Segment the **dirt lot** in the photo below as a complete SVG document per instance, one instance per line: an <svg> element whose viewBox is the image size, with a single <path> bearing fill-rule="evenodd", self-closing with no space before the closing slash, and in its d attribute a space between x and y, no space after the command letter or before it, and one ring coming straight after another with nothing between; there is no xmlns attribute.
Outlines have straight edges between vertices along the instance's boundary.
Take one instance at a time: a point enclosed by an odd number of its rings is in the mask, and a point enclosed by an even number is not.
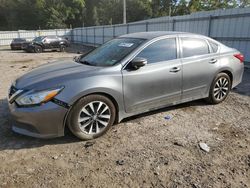
<svg viewBox="0 0 250 188"><path fill-rule="evenodd" d="M80 48L69 53L49 52L41 54L29 54L19 51L10 51L7 47L0 49L0 171L0 187L112 187L191 187L195 188L204 187L250 187L250 69L246 69L243 83L234 90L226 101L218 105L208 105L202 100L188 103L131 118L115 126L104 136L91 142L81 142L69 133L65 137L47 140L42 140L19 135L12 132L6 97L8 88L14 79L41 64L60 58L72 58ZM202 151L199 147L199 142L205 142L210 148L209 153ZM165 119L166 115L170 118Z"/></svg>

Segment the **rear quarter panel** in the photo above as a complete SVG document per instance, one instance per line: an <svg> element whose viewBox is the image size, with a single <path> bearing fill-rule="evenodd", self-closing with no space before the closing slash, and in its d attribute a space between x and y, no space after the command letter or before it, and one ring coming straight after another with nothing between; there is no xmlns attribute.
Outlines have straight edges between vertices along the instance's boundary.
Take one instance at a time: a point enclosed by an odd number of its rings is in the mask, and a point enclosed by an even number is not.
<svg viewBox="0 0 250 188"><path fill-rule="evenodd" d="M233 79L232 80L232 88L233 88L239 84L242 80L244 69L244 63L241 63L240 60L234 57L235 54L239 54L240 52L234 49L230 49L230 50L224 52L222 51L220 55L221 55L220 60L221 69L218 71L230 71L232 74Z"/></svg>

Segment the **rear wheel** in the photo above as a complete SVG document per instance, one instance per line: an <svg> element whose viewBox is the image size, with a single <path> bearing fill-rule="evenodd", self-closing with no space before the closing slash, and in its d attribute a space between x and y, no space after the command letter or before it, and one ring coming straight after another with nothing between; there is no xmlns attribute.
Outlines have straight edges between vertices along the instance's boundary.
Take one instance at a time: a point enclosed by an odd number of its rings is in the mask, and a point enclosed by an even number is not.
<svg viewBox="0 0 250 188"><path fill-rule="evenodd" d="M72 133L79 138L83 140L88 140L93 139L99 137L109 130L108 129L113 125L113 124L115 120L116 110L114 105L110 99L104 96L100 95L89 95L79 100L72 108L69 114L67 121L68 126Z"/></svg>
<svg viewBox="0 0 250 188"><path fill-rule="evenodd" d="M42 51L42 47L40 46L35 46L34 51L37 53L41 53Z"/></svg>
<svg viewBox="0 0 250 188"><path fill-rule="evenodd" d="M229 76L225 73L219 73L215 78L210 88L209 98L208 96L207 101L212 104L216 104L220 103L226 99L230 91L231 87L231 80Z"/></svg>

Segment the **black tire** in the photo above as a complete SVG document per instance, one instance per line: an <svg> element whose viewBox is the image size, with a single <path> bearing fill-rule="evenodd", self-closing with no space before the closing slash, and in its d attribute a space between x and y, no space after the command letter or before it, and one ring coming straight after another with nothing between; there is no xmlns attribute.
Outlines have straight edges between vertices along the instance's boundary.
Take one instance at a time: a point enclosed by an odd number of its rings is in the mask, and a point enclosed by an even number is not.
<svg viewBox="0 0 250 188"><path fill-rule="evenodd" d="M41 46L35 46L34 48L34 52L37 53L41 53L43 50Z"/></svg>
<svg viewBox="0 0 250 188"><path fill-rule="evenodd" d="M64 45L60 45L60 52L65 52L66 50L66 46Z"/></svg>
<svg viewBox="0 0 250 188"><path fill-rule="evenodd" d="M227 97L231 89L232 83L230 78L228 74L224 73L219 73L214 79L211 85L209 93L209 97L205 100L211 104L218 104L224 101ZM221 89L222 87L218 87L219 82L220 78L221 80L225 80L227 81L224 89ZM222 98L219 98L219 94L221 97ZM218 92L222 94L220 95L219 93L218 95ZM228 89L226 90L225 88L226 88ZM223 94L223 98L222 96Z"/></svg>
<svg viewBox="0 0 250 188"><path fill-rule="evenodd" d="M102 95L98 95L94 94L96 95L89 95L80 99L75 105L74 103L74 105L69 113L67 120L67 125L70 130L74 135L83 140L89 140L97 138L101 136L106 133L113 124L114 124L116 116L116 109L114 105L110 99ZM81 129L82 128L79 127L83 125L79 122L79 117L81 117L82 111L89 104L93 102L98 102L98 101L103 103L109 108L108 111L110 114L110 119L108 120L107 125L101 128L95 123L93 124L90 123L89 126L87 126ZM86 133L85 129L89 129L87 128L91 126L94 128L88 128L92 130L92 129L96 131L95 135L94 133L92 134ZM93 122L93 121L97 122L99 120L93 120L93 116L91 116L91 120ZM87 121L83 123L85 126L90 120L86 120ZM98 109L94 108L97 112L98 114ZM101 131L97 133L98 129ZM97 126L100 128L97 129Z"/></svg>

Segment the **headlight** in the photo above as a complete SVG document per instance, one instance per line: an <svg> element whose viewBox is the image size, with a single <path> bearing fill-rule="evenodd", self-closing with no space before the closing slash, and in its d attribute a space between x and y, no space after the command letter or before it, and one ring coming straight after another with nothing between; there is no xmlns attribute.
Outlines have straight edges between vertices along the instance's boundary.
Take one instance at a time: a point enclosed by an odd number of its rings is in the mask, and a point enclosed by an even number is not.
<svg viewBox="0 0 250 188"><path fill-rule="evenodd" d="M61 88L48 90L41 91L37 91L29 92L25 93L16 99L17 104L21 106L36 105L44 103L49 101L54 98L57 95L57 93L58 95L63 88L62 86Z"/></svg>

